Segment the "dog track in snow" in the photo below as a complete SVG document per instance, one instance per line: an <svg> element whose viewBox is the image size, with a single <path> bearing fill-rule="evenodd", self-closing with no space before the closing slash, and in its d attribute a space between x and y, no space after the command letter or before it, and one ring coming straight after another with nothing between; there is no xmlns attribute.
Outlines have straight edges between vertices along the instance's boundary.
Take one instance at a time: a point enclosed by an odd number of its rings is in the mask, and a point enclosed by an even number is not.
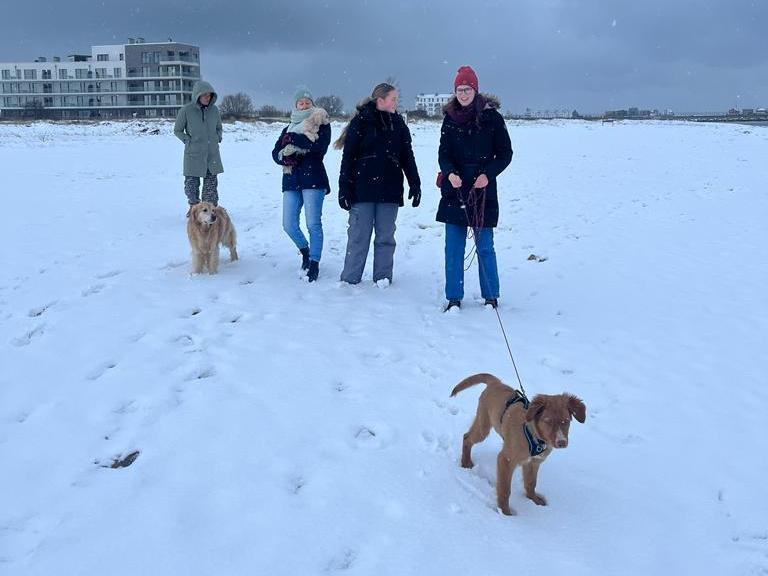
<svg viewBox="0 0 768 576"><path fill-rule="evenodd" d="M172 339L174 340L171 341L184 347L194 346L195 342L193 337L186 334L182 334Z"/></svg>

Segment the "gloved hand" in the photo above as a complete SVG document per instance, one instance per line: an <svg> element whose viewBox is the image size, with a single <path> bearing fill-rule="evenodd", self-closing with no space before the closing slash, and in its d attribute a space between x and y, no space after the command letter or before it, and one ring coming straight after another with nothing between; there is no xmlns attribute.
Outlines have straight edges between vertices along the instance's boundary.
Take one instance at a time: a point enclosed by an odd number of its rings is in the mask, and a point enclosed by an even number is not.
<svg viewBox="0 0 768 576"><path fill-rule="evenodd" d="M421 197L421 193L420 189L415 189L411 188L409 191L408 198L412 200L412 207L418 207L420 203Z"/></svg>
<svg viewBox="0 0 768 576"><path fill-rule="evenodd" d="M348 196L340 192L339 194L338 201L339 205L343 210L348 211L351 209L352 204Z"/></svg>

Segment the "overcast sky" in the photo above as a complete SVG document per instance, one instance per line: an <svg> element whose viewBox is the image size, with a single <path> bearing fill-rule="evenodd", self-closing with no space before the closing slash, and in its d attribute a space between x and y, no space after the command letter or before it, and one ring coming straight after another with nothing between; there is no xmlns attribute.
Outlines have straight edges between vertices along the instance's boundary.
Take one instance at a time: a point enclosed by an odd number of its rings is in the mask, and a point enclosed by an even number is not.
<svg viewBox="0 0 768 576"><path fill-rule="evenodd" d="M316 95L339 94L348 108L389 75L397 78L401 87L401 108L411 108L418 92L450 92L457 67L469 63L478 72L480 89L499 95L504 111L563 109L595 112L632 106L686 111L719 111L734 107L768 107L768 0L440 0L337 1L325 0L207 0L138 0L118 1L70 0L45 5L23 1L3 2L0 62L89 51L92 44L126 43L128 37L142 36L148 41L174 40L200 45L202 72L221 95L244 90L259 104L271 103L285 108L296 84L306 83Z"/></svg>

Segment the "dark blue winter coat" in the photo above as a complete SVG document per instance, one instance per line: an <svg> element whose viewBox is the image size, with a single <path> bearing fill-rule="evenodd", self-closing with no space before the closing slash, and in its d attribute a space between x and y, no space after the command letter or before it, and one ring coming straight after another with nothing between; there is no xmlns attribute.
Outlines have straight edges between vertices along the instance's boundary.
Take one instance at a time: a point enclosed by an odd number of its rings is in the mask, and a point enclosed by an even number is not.
<svg viewBox="0 0 768 576"><path fill-rule="evenodd" d="M359 107L357 113L348 126L340 169L339 186L339 196L347 198L352 204L359 202L388 203L403 205L404 182L403 173L407 178L411 192L420 192L420 181L412 148L410 131L400 114L377 110L375 102L371 101Z"/></svg>
<svg viewBox="0 0 768 576"><path fill-rule="evenodd" d="M323 160L331 139L331 129L329 124L322 124L319 128L317 141L313 142L303 134L295 133L287 133L287 127L281 132L272 153L272 157L277 164L285 165L277 156L285 145L283 139L286 133L290 136L290 143L299 148L306 149L307 153L295 157L300 160L298 166L293 166L290 174L283 174L282 185L282 191L300 191L307 189L324 189L327 195L330 191L330 186Z"/></svg>
<svg viewBox="0 0 768 576"><path fill-rule="evenodd" d="M464 226L480 222L483 227L494 227L498 224L499 210L496 177L510 164L513 153L510 140L503 117L497 110L499 103L494 97L484 96L486 102L483 110L479 111L479 118L461 125L446 112L442 126L439 150L439 165L444 177L441 187L441 198L436 218L440 222ZM470 198L470 191L473 183L480 174L485 174L489 182L484 192L476 191ZM456 173L462 180L462 187L458 190L453 188L448 178L449 173ZM455 97L446 107L457 105Z"/></svg>

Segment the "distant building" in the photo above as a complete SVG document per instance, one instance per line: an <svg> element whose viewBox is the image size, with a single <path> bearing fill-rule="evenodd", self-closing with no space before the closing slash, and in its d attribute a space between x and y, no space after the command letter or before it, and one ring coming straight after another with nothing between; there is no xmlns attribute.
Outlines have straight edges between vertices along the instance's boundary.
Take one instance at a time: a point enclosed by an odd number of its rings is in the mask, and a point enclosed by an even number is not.
<svg viewBox="0 0 768 576"><path fill-rule="evenodd" d="M453 96L453 94L441 94L435 93L433 94L419 94L416 98L416 109L425 111L430 116L436 116L441 114L443 106L448 103Z"/></svg>
<svg viewBox="0 0 768 576"><path fill-rule="evenodd" d="M92 46L90 54L71 54L65 62L57 57L50 59L40 57L31 62L0 63L0 118L42 117L56 119L128 118L139 117L174 117L181 106L191 101L193 83L200 78L199 47L175 42L146 43L143 38L129 39L129 44Z"/></svg>

